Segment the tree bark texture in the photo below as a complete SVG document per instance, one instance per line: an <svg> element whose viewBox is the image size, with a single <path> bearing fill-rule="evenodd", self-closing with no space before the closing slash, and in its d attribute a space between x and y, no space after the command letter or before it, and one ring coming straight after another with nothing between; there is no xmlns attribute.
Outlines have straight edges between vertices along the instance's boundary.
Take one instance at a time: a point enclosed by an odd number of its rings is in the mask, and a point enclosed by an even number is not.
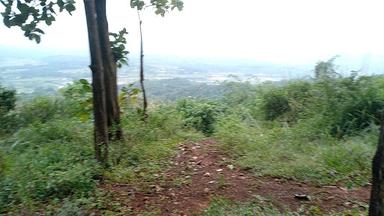
<svg viewBox="0 0 384 216"><path fill-rule="evenodd" d="M109 30L106 12L106 0L96 0L96 6L98 26L100 42L100 46L104 69L104 82L106 90L105 94L106 96L107 119L109 132L109 140L120 140L123 136L121 127L120 122L120 110L118 100L117 75L117 69L116 64L114 60L109 38Z"/></svg>
<svg viewBox="0 0 384 216"><path fill-rule="evenodd" d="M104 99L106 98L104 80L104 70L101 50L100 45L99 31L97 23L97 16L96 9L95 0L84 0L88 31L89 46L90 48L91 63L90 68L92 72L92 77L94 116L94 142L95 154L96 160L104 165L106 165L108 161L108 136L106 100Z"/></svg>
<svg viewBox="0 0 384 216"><path fill-rule="evenodd" d="M384 156L384 122L381 123L380 132L378 146L372 162L372 184L370 201L369 212L369 216L384 216L384 207L383 203L384 197L384 183L383 179L384 165L384 160L383 162Z"/></svg>

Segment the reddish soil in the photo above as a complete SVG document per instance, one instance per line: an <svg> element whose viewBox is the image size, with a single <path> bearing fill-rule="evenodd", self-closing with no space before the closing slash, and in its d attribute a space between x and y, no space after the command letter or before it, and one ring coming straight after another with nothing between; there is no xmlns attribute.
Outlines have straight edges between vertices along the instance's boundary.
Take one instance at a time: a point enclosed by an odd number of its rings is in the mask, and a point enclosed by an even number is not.
<svg viewBox="0 0 384 216"><path fill-rule="evenodd" d="M297 210L303 206L318 206L323 212L338 211L354 208L363 208L369 198L369 187L364 187L352 190L348 190L344 188L335 186L318 186L307 183L269 177L257 177L246 171L233 166L228 156L216 148L214 140L207 140L196 143L188 142L179 147L180 151L174 158L170 158L171 167L161 175L162 180L146 189L140 188L140 184L132 185L106 183L101 187L109 192L115 201L120 202L133 215L137 215L143 212L156 211L161 215L197 215L209 206L212 199L216 197L224 197L236 201L250 201L261 198L266 200L281 209ZM294 195L305 195L300 198Z"/></svg>

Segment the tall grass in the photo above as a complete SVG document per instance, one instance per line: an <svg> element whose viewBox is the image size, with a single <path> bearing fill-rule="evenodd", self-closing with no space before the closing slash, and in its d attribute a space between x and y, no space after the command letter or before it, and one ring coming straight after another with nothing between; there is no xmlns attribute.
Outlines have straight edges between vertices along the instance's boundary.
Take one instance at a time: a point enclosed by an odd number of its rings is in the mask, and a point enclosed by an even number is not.
<svg viewBox="0 0 384 216"><path fill-rule="evenodd" d="M254 87L250 93L250 97L243 97L243 90L238 93L240 98L247 98L241 103L233 104L228 98L225 102L231 106L228 112L216 120L214 136L221 141L222 147L235 157L238 165L250 169L257 175L266 175L297 179L303 181L309 181L320 184L341 184L349 186L364 185L368 183L370 178L370 159L374 152L378 135L378 124L383 113L384 91L384 80L382 76L360 77L353 75L350 77L292 81L284 84L276 85L267 84ZM229 98L236 98L237 90L230 93Z"/></svg>

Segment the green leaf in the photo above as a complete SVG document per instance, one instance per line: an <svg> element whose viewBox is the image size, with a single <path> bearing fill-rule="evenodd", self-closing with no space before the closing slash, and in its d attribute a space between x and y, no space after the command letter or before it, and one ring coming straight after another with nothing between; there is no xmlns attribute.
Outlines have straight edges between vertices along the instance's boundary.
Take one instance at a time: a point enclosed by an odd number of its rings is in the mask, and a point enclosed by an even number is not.
<svg viewBox="0 0 384 216"><path fill-rule="evenodd" d="M33 31L41 34L45 34L46 33L42 30L38 28L37 28Z"/></svg>
<svg viewBox="0 0 384 216"><path fill-rule="evenodd" d="M89 85L89 82L85 79L80 79L79 82L84 85Z"/></svg>
<svg viewBox="0 0 384 216"><path fill-rule="evenodd" d="M59 7L60 12L61 12L65 9L64 8L65 5L63 0L58 0L57 3L57 4Z"/></svg>
<svg viewBox="0 0 384 216"><path fill-rule="evenodd" d="M145 5L144 1L140 0L131 0L130 4L131 6L131 8L137 8L137 10L142 10Z"/></svg>
<svg viewBox="0 0 384 216"><path fill-rule="evenodd" d="M16 1L19 3L17 3L17 7L21 13L22 14L28 14L30 11L30 7L26 4L19 2L21 1Z"/></svg>
<svg viewBox="0 0 384 216"><path fill-rule="evenodd" d="M66 11L70 14L72 15L72 12L76 10L76 8L74 4L67 4L65 7Z"/></svg>

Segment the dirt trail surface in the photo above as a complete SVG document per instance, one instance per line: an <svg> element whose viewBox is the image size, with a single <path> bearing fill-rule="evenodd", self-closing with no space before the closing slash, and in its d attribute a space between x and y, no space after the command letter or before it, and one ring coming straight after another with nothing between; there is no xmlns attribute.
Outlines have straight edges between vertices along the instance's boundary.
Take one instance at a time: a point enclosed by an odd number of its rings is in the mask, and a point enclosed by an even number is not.
<svg viewBox="0 0 384 216"><path fill-rule="evenodd" d="M216 148L216 142L212 140L205 140L200 142L190 142L182 144L179 148L179 152L174 158L170 158L171 167L160 176L162 180L146 189L141 188L137 185L115 184L111 183L103 185L103 189L109 191L115 201L119 201L129 210L131 215L137 215L144 212L156 212L162 215L197 215L209 206L212 199L216 197L224 197L236 201L251 201L259 197L265 198L281 209L288 208L294 211L303 206L318 206L323 212L338 211L359 207L363 208L364 203L368 203L369 195L369 186L353 190L348 190L344 188L335 186L319 186L288 180L269 177L258 177L233 165L228 156Z"/></svg>

